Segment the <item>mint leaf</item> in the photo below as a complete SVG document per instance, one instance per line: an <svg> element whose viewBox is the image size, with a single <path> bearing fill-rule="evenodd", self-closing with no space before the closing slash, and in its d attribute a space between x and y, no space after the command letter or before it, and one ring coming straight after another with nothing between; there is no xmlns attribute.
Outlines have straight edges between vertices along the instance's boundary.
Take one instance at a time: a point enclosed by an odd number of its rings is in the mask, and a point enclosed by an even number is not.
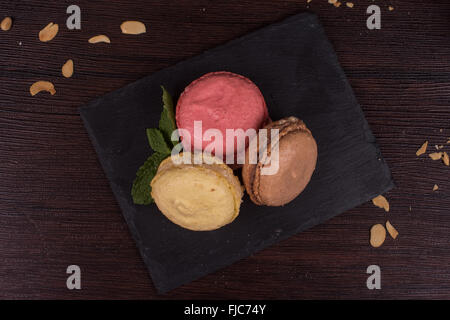
<svg viewBox="0 0 450 320"><path fill-rule="evenodd" d="M160 163L171 154L172 145L175 146L178 142L178 138L171 142L171 136L176 127L173 103L171 96L163 86L161 86L163 93L162 97L163 103L163 109L159 123L159 128L150 128L146 130L148 141L154 152L137 171L135 180L133 182L131 193L134 204L147 205L153 203L154 201L151 196L151 188L150 184L157 172Z"/></svg>
<svg viewBox="0 0 450 320"><path fill-rule="evenodd" d="M165 139L164 138L162 133L159 129L155 128L150 128L146 130L148 140L151 147L155 152L158 152L164 154L170 154L171 150L168 146Z"/></svg>
<svg viewBox="0 0 450 320"><path fill-rule="evenodd" d="M173 101L171 96L164 86L161 85L161 88L163 92L162 99L164 107L166 107L169 109L171 117L174 119L174 112Z"/></svg>
<svg viewBox="0 0 450 320"><path fill-rule="evenodd" d="M151 188L150 184L156 173L160 163L170 155L157 152L153 153L137 171L135 180L134 180L131 192L132 197L135 204L146 205L150 204L154 201L151 195Z"/></svg>
<svg viewBox="0 0 450 320"><path fill-rule="evenodd" d="M166 89L162 86L161 86L163 93L162 97L163 103L163 109L159 123L159 128L163 134L163 135L167 142L171 142L174 147L178 142L178 138L175 140L171 140L171 136L174 130L176 130L176 125L174 111L174 107L172 98Z"/></svg>

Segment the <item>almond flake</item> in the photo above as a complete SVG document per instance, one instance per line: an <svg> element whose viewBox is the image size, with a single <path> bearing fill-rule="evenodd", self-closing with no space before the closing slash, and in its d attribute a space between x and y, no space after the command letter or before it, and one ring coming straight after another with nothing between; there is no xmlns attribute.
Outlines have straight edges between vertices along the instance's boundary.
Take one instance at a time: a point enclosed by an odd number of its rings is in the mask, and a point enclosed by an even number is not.
<svg viewBox="0 0 450 320"><path fill-rule="evenodd" d="M436 183L433 187L433 191L435 191L439 189L438 185Z"/></svg>
<svg viewBox="0 0 450 320"><path fill-rule="evenodd" d="M136 35L141 34L146 32L146 28L145 24L139 21L125 21L120 25L122 33L127 34L131 34Z"/></svg>
<svg viewBox="0 0 450 320"><path fill-rule="evenodd" d="M93 37L92 37L87 41L92 44L103 42L105 43L109 43L111 42L109 38L105 35L98 35Z"/></svg>
<svg viewBox="0 0 450 320"><path fill-rule="evenodd" d="M50 41L57 35L59 28L58 24L53 24L55 23L51 22L39 32L39 40L43 42L47 42Z"/></svg>
<svg viewBox="0 0 450 320"><path fill-rule="evenodd" d="M390 208L389 202L387 200L384 196L380 195L372 199L372 203L376 206L380 208L382 208L387 212L389 212Z"/></svg>
<svg viewBox="0 0 450 320"><path fill-rule="evenodd" d="M1 30L6 31L10 30L12 25L12 19L10 17L6 17L1 21L0 26Z"/></svg>
<svg viewBox="0 0 450 320"><path fill-rule="evenodd" d="M445 153L444 151L443 156L443 158L442 158L445 165L448 166L450 165L450 161L449 156L446 151Z"/></svg>
<svg viewBox="0 0 450 320"><path fill-rule="evenodd" d="M68 59L64 65L63 65L62 69L62 73L64 77L69 78L73 75L73 71L74 67L73 61L72 59Z"/></svg>
<svg viewBox="0 0 450 320"><path fill-rule="evenodd" d="M394 7L392 6L390 6L388 7L389 11L393 11L394 9Z"/></svg>
<svg viewBox="0 0 450 320"><path fill-rule="evenodd" d="M430 153L429 156L432 160L440 160L442 158L443 154L443 152L437 152L433 153Z"/></svg>
<svg viewBox="0 0 450 320"><path fill-rule="evenodd" d="M392 225L389 221L386 221L386 228L391 237L395 240L397 237L399 233L398 232Z"/></svg>
<svg viewBox="0 0 450 320"><path fill-rule="evenodd" d="M419 156L425 153L427 149L428 145L428 141L425 141L421 147L416 151L416 156Z"/></svg>
<svg viewBox="0 0 450 320"><path fill-rule="evenodd" d="M33 96L42 91L46 91L53 95L57 92L56 91L53 84L51 82L47 81L37 81L30 86L30 94Z"/></svg>
<svg viewBox="0 0 450 320"><path fill-rule="evenodd" d="M386 236L386 230L383 225L379 224L376 224L371 227L370 234L370 243L372 247L379 247L384 243Z"/></svg>
<svg viewBox="0 0 450 320"><path fill-rule="evenodd" d="M354 4L351 2L347 2L346 5L347 7L352 8L354 7Z"/></svg>

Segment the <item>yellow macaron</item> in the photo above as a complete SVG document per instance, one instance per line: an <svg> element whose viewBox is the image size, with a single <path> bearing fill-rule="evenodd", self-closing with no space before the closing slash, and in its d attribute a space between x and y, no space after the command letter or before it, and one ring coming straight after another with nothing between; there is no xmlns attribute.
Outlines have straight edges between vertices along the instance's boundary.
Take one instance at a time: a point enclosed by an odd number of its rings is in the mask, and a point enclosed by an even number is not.
<svg viewBox="0 0 450 320"><path fill-rule="evenodd" d="M217 229L231 222L238 216L243 194L243 188L231 169L218 158L202 154L181 153L178 157L190 160L185 163L179 163L170 157L164 160L160 165L156 175L151 183L152 191L152 196L159 210L172 222L184 228L195 231L205 231Z"/></svg>

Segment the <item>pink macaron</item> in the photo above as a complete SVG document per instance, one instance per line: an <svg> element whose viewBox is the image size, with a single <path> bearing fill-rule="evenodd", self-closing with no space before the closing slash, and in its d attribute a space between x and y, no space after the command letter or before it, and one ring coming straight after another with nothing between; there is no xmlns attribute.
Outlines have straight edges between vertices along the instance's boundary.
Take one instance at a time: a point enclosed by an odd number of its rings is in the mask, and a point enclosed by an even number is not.
<svg viewBox="0 0 450 320"><path fill-rule="evenodd" d="M222 155L224 160L230 154L235 155L246 147L248 139L233 139L234 143L227 143L226 135L228 129L241 129L245 132L249 129L259 130L268 122L268 112L264 98L260 90L252 81L245 77L231 72L221 71L208 73L190 83L181 94L176 107L176 120L178 128L186 130L190 135L191 139L185 139L182 134L183 146L185 150L198 150L200 145L203 151L211 142L204 135L208 129L217 129L222 133L223 141ZM201 121L202 134L198 134L198 121ZM194 134L194 120L197 124L196 136ZM221 154L217 150L213 154Z"/></svg>

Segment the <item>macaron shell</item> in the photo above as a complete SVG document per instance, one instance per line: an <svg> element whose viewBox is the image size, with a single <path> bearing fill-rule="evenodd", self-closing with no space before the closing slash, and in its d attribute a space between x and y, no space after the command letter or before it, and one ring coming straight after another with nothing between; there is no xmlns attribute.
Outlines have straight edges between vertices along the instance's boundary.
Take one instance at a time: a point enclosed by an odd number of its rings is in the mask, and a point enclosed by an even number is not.
<svg viewBox="0 0 450 320"><path fill-rule="evenodd" d="M232 170L227 165L223 165L211 164L213 165L206 164L202 164L201 167L215 172L220 176L226 180L234 196L235 205L236 211L236 216L238 215L241 202L242 202L243 192L243 188L238 178L234 174Z"/></svg>
<svg viewBox="0 0 450 320"><path fill-rule="evenodd" d="M255 179L256 168L257 164L249 164L248 161L248 151L247 149L246 156L246 162L244 166L242 168L242 176L244 185L247 192L252 202L258 205L263 205L256 197L253 191L253 183Z"/></svg>
<svg viewBox="0 0 450 320"><path fill-rule="evenodd" d="M224 71L219 71L206 74L194 81L185 88L178 101L176 109L176 119L178 128L187 130L191 136L191 145L187 145L183 142L184 147L187 149L193 148L195 142L204 149L210 142L204 141L201 136L194 136L194 121L202 121L202 129L204 133L208 129L219 129L223 136L223 154L235 153L234 145L230 144L227 145L225 137L226 129L242 129L245 131L249 129L259 129L265 124L268 118L268 112L264 98L258 87L250 80L240 75ZM246 147L242 143L238 144L239 140L235 138L234 140L237 145L237 150Z"/></svg>
<svg viewBox="0 0 450 320"><path fill-rule="evenodd" d="M207 155L203 153L195 154L195 157L200 157L203 163L197 164L194 163L194 153L185 152L178 155L181 157L185 155L190 158L191 163L185 164L183 163L177 164L173 162L171 157L166 158L160 165L157 172L158 173L177 167L193 167L197 166L214 171L225 178L229 184L235 197L236 207L239 212L240 203L242 202L243 192L243 188L237 176L235 176L232 169L228 165L224 164L222 160L216 157Z"/></svg>
<svg viewBox="0 0 450 320"><path fill-rule="evenodd" d="M214 171L198 167L178 167L165 170L157 175L152 182L152 195L160 211L172 222L184 228L195 231L205 231L217 229L233 221L237 217L234 196L232 191L226 180Z"/></svg>
<svg viewBox="0 0 450 320"><path fill-rule="evenodd" d="M249 164L249 147L246 151L246 158L245 163L242 169L242 176L245 188L252 202L258 205L263 205L265 204L259 196L260 172L261 167L267 156L270 156L270 149L272 138L271 129L278 129L278 140L290 132L298 130L303 131L308 134L311 134L302 120L295 117L290 117L267 123L263 129L267 129L267 144L266 148L260 151L266 151L263 155L259 154L258 157L264 158L257 164ZM273 144L278 143L278 141L274 141Z"/></svg>
<svg viewBox="0 0 450 320"><path fill-rule="evenodd" d="M276 144L281 138L291 132L300 130L305 132L311 134L310 130L306 126L303 121L295 117L288 117L276 121L265 126L264 129L267 129L267 144L264 149L258 151L263 151L263 155L259 154L259 162L257 168L257 170L261 168L262 164L266 162L266 158L270 156L271 152L271 146ZM277 128L278 132L278 136L272 136L272 130ZM276 141L272 141L275 137Z"/></svg>
<svg viewBox="0 0 450 320"><path fill-rule="evenodd" d="M269 206L280 206L288 203L298 196L305 188L309 182L315 169L317 157L317 146L315 141L309 131L301 130L294 130L281 137L279 141L279 169L277 173L273 175L260 175L258 168L256 174L259 179L255 179L253 188L256 198L262 203Z"/></svg>
<svg viewBox="0 0 450 320"><path fill-rule="evenodd" d="M152 189L152 196L161 212L170 220L181 227L195 231L201 231L214 230L233 221L238 216L243 194L243 189L238 178L234 175L232 170L218 158L203 154L181 153L180 156L186 156L190 159L190 163L175 163L170 156L160 164L156 175L151 183ZM194 157L200 157L203 162L198 164L194 163Z"/></svg>

